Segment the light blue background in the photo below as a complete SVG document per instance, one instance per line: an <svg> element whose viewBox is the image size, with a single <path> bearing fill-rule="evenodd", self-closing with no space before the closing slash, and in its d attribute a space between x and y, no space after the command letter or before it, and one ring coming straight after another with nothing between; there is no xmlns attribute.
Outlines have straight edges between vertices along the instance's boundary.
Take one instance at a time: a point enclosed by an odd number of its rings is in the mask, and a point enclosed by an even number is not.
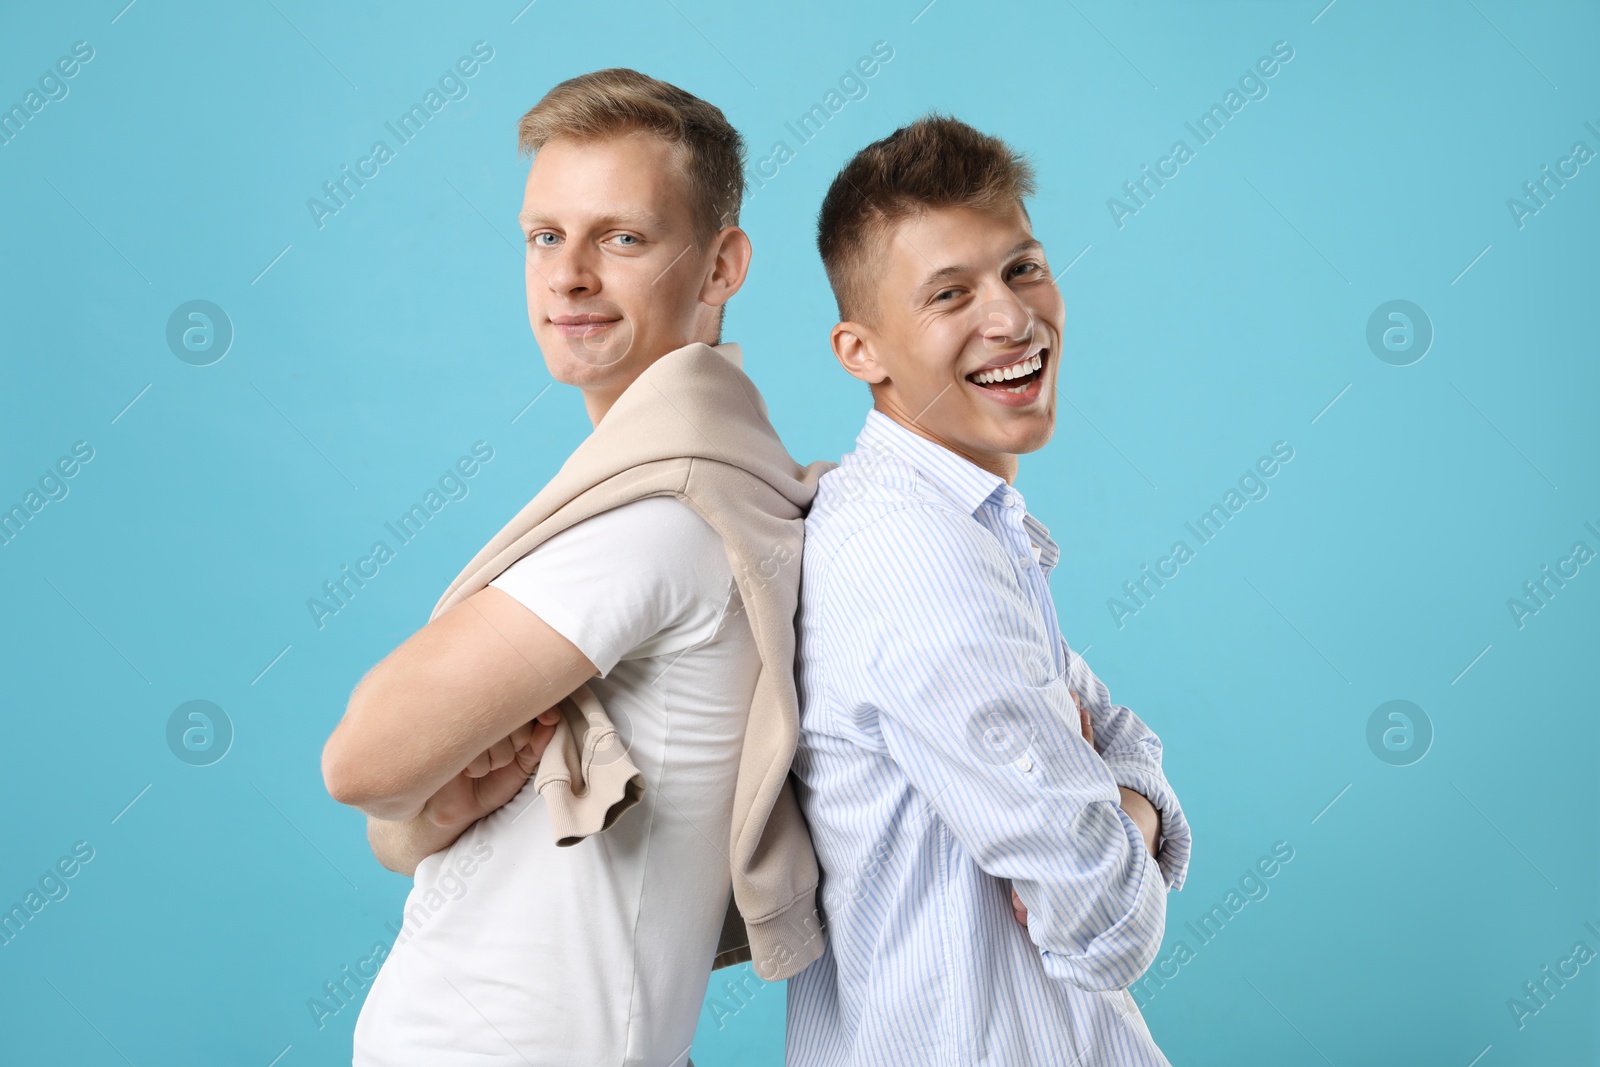
<svg viewBox="0 0 1600 1067"><path fill-rule="evenodd" d="M576 393L550 383L526 322L516 218L527 163L515 153L515 120L555 81L598 66L636 66L721 105L759 158L879 40L895 55L746 205L757 258L726 323L794 456L835 459L852 444L867 398L827 351L832 306L812 239L824 187L849 153L934 106L1029 151L1042 179L1032 214L1066 292L1068 323L1058 432L1017 483L1065 551L1053 586L1064 630L1112 689L1158 731L1197 840L1187 888L1170 898L1166 956L1185 938L1197 955L1148 1001L1148 1024L1175 1064L1593 1064L1600 1061L1600 963L1590 963L1519 1029L1506 1002L1584 941L1599 951L1593 688L1600 564L1589 564L1519 629L1506 602L1580 540L1600 551L1594 316L1600 163L1589 164L1519 229L1505 203L1580 140L1600 151L1595 4L1341 0L1267 4L836 2L752 6L725 0L399 6L115 1L8 8L0 17L0 105L10 106L79 39L96 54L0 154L4 374L0 504L9 507L81 439L95 456L0 554L6 625L0 905L10 906L80 839L96 854L0 955L1 1059L11 1064L347 1064L355 1005L316 1027L306 1001L391 934L408 884L369 857L361 816L324 794L317 756L361 673L417 628L460 565L548 478L589 429ZM469 487L320 631L305 605L479 439L496 450ZM495 51L469 87L319 230L305 204L480 39ZM1106 605L1281 439L1295 458L1121 628ZM700 1066L781 1063L784 990L766 986L723 1025L704 1012L693 1057ZM225 359L204 368L180 362L164 341L169 314L197 297L224 307L237 334ZM193 768L167 749L167 718L192 698L218 703L237 733L221 762ZM1366 346L1367 317L1391 298L1417 302L1437 333L1421 362L1392 367ZM1367 718L1391 698L1419 704L1436 734L1421 762L1391 767L1367 747ZM1184 130L1280 39L1295 55L1207 146ZM1279 840L1296 855L1204 948L1185 931ZM1105 203L1181 137L1196 157L1119 229Z"/></svg>

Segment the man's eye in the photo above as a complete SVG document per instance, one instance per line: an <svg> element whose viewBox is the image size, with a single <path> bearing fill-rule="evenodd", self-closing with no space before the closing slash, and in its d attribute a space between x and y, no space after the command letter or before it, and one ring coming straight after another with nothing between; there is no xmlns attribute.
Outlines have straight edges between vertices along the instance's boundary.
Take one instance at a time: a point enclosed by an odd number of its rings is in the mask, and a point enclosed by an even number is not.
<svg viewBox="0 0 1600 1067"><path fill-rule="evenodd" d="M1026 273L1036 273L1041 269L1041 265L1034 261L1025 261L1014 266L1013 271L1013 276L1017 276Z"/></svg>
<svg viewBox="0 0 1600 1067"><path fill-rule="evenodd" d="M529 243L538 246L547 247L551 247L557 239L556 235L548 231L540 231L529 236ZM550 241L542 240L549 237Z"/></svg>
<svg viewBox="0 0 1600 1067"><path fill-rule="evenodd" d="M933 299L934 302L948 302L948 298L953 298L959 294L960 290L956 289L947 289L936 294Z"/></svg>
<svg viewBox="0 0 1600 1067"><path fill-rule="evenodd" d="M630 234L618 234L615 239L621 245L625 247L632 247L638 243L638 238Z"/></svg>

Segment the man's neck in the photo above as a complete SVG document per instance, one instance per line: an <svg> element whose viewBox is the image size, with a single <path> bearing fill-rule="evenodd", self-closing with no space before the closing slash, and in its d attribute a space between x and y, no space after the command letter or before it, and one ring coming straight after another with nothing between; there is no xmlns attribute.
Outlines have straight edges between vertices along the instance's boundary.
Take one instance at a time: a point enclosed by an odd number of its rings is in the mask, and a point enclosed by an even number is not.
<svg viewBox="0 0 1600 1067"><path fill-rule="evenodd" d="M597 427L601 420L614 404L622 390L607 389L603 394L597 390L583 390L583 397L587 413L591 421L592 426Z"/></svg>
<svg viewBox="0 0 1600 1067"><path fill-rule="evenodd" d="M940 437L917 422L874 400L874 409L910 432L951 452L984 470L1001 478L1009 485L1014 484L1018 471L1018 455L1006 453L973 451Z"/></svg>

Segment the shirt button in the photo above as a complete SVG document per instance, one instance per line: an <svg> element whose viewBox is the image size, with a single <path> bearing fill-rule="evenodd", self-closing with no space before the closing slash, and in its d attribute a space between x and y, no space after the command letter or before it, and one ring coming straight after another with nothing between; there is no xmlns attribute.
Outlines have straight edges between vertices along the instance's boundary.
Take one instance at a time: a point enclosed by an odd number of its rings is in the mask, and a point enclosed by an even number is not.
<svg viewBox="0 0 1600 1067"><path fill-rule="evenodd" d="M1026 756L1022 756L1015 762L1019 769L1025 773L1030 773L1034 766L1032 760Z"/></svg>

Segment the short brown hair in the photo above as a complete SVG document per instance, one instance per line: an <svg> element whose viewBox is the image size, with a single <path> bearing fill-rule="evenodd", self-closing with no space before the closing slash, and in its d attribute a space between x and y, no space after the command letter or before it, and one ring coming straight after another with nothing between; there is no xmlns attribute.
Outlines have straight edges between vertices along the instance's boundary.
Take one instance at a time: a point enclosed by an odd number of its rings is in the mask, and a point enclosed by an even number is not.
<svg viewBox="0 0 1600 1067"><path fill-rule="evenodd" d="M931 113L860 150L833 180L819 212L817 243L842 321L860 318L872 303L870 278L891 224L933 208L959 206L1002 211L1015 202L1027 214L1022 202L1035 191L1034 171L1029 161L998 138L983 133L951 116Z"/></svg>
<svg viewBox="0 0 1600 1067"><path fill-rule="evenodd" d="M589 140L638 131L650 132L675 146L689 189L697 227L707 236L738 221L744 190L744 141L719 108L669 83L627 68L610 68L580 75L556 85L518 121L518 146L523 155L535 153L549 141L559 138Z"/></svg>

